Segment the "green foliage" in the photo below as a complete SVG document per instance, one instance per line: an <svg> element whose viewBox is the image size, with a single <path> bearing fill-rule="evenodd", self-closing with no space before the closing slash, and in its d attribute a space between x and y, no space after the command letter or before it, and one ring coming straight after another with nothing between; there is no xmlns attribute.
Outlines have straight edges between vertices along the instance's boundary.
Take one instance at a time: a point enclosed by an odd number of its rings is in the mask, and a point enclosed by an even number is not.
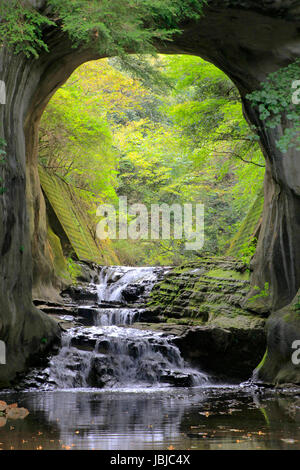
<svg viewBox="0 0 300 470"><path fill-rule="evenodd" d="M174 100L168 108L169 116L189 141L190 166L185 185L185 190L189 191L190 197L193 201L197 192L199 200L205 203L206 229L206 249L215 253L222 252L226 247L228 241L238 228L242 218L262 184L264 172L264 161L258 145L256 135L248 126L243 116L239 95L234 85L222 72L212 65L196 57L184 56L176 56L170 58L165 71L173 82L174 91L173 96Z"/></svg>
<svg viewBox="0 0 300 470"><path fill-rule="evenodd" d="M0 9L0 34L3 42L14 48L16 53L24 52L28 57L32 55L37 57L41 49L48 50L47 44L43 39L43 31L47 26L59 27L69 35L75 47L92 47L102 55L111 56L115 55L122 56L127 53L147 53L155 51L154 41L169 41L175 33L179 32L178 27L179 23L188 18L197 18L201 13L206 0L138 0L134 1L120 0L67 0L48 0L48 8L43 10L45 16L34 8L25 0L10 0L1 2Z"/></svg>
<svg viewBox="0 0 300 470"><path fill-rule="evenodd" d="M257 240L256 238L253 238L250 243L248 242L244 243L241 247L240 250L239 259L241 259L245 264L249 265L251 259L255 253L256 250Z"/></svg>
<svg viewBox="0 0 300 470"><path fill-rule="evenodd" d="M67 260L67 268L73 283L74 284L78 283L77 282L77 277L81 274L81 270L80 268L73 259L69 257Z"/></svg>
<svg viewBox="0 0 300 470"><path fill-rule="evenodd" d="M62 29L68 33L75 47L86 44L96 47L100 53L112 56L121 56L130 51L136 53L140 52L145 53L154 51L153 40L170 40L173 34L178 31L178 23L184 19L198 17L202 12L203 0L138 0L129 2L125 0L101 0L74 0L66 2L65 0L49 0L49 2L62 21Z"/></svg>
<svg viewBox="0 0 300 470"><path fill-rule="evenodd" d="M115 154L112 147L112 138L110 129L104 115L99 112L99 103L96 92L92 91L92 84L88 79L83 87L79 82L79 77L75 72L70 82L59 90L51 101L41 122L40 139L40 160L45 167L60 176L66 181L71 183L76 187L87 191L86 197L88 198L94 195L96 200L103 198L114 200L116 196L114 190L115 168Z"/></svg>
<svg viewBox="0 0 300 470"><path fill-rule="evenodd" d="M294 310L298 313L300 313L300 296L298 296L296 303L294 305Z"/></svg>
<svg viewBox="0 0 300 470"><path fill-rule="evenodd" d="M269 284L270 283L266 282L263 289L261 289L257 286L254 286L254 289L259 291L260 292L256 295L255 295L248 299L249 302L253 302L258 299L260 299L267 298L269 295Z"/></svg>
<svg viewBox="0 0 300 470"><path fill-rule="evenodd" d="M28 57L33 56L38 57L40 51L44 50L48 51L48 47L42 38L42 31L45 26L56 25L52 20L41 14L32 7L26 1L14 0L0 2L0 16L1 20L0 25L0 36L5 43L10 47L14 48L15 54L22 52Z"/></svg>
<svg viewBox="0 0 300 470"><path fill-rule="evenodd" d="M132 72L114 59L91 62L80 67L52 99L43 117L40 139L40 157L44 165L66 180L91 192L101 201L118 203L118 196L127 196L129 204L144 203L150 212L150 204L205 203L205 250L211 253L221 254L240 224L262 184L264 171L263 160L253 133L244 120L238 94L232 82L220 71L213 66L196 57L177 56L173 57L160 56L156 59L146 58L149 62L159 68L163 79L169 86L162 91L147 87L133 76ZM185 251L185 240L119 240L113 243L121 263L128 264L180 264L195 257L195 252Z"/></svg>
<svg viewBox="0 0 300 470"><path fill-rule="evenodd" d="M293 82L300 79L300 59L297 59L295 62L271 74L267 77L266 81L261 84L261 89L252 93L247 96L252 105L258 107L260 117L265 123L267 127L273 129L282 124L285 132L282 137L278 140L277 145L282 152L286 152L290 148L296 147L300 151L300 104L293 104L292 95L293 91L292 86Z"/></svg>

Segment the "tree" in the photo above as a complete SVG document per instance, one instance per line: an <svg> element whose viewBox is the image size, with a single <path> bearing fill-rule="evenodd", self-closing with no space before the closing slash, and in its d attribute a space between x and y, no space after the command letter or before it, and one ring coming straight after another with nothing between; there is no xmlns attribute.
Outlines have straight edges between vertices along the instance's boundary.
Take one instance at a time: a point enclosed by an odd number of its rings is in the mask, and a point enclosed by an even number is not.
<svg viewBox="0 0 300 470"><path fill-rule="evenodd" d="M180 56L159 56L156 60L147 58L155 68L159 68L164 86L168 82L168 87L151 89L113 60L103 60L83 65L75 72L67 83L52 99L42 121L39 155L43 162L69 181L88 189L107 202L116 202L116 194L127 197L129 204L142 203L146 205L150 214L150 204L163 204L205 203L206 236L205 250L216 254L222 254L230 238L239 227L240 223L261 186L264 171L261 154L253 133L249 129L243 117L239 96L234 85L220 70L196 57ZM134 243L135 259L125 257L131 250L132 241L117 243L115 245L125 263L146 264L181 262L192 257L193 253L184 251L184 241L169 240L152 242L140 240L140 246ZM109 129L111 135L109 140L103 130Z"/></svg>

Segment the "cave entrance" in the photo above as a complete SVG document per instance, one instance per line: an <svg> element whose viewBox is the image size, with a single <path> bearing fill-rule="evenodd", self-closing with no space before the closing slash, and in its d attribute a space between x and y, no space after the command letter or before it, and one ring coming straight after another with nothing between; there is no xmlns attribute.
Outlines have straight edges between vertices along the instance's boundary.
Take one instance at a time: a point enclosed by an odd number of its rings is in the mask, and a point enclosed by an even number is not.
<svg viewBox="0 0 300 470"><path fill-rule="evenodd" d="M205 236L203 250L213 256L230 254L248 261L254 252L262 212L263 196L264 159L255 134L244 120L239 92L231 80L215 66L194 55L160 55L155 59L146 58L146 63L152 71L137 77L116 58L88 62L76 69L65 85L56 92L43 115L39 135L39 162L44 175L64 181L72 188L73 200L77 197L80 203L70 209L66 194L60 196L61 184L45 184L45 176L40 179L47 199L48 224L59 238L63 232L62 244L65 255L77 258L88 256L77 245L93 244L86 235L79 242L74 239L74 231L82 232L82 226L87 223L96 243L104 253L104 262L134 265L176 265L197 259L202 250L188 250L185 234L177 235L175 227L175 213L171 210L169 238L163 240L163 232L151 240L151 234L113 240L105 245L96 238L96 211L99 204L111 204L118 208L120 199L125 199L129 207L142 204L146 208L149 220L149 233L153 215L152 209L154 205L182 208L188 204L194 205L204 204ZM88 215L89 222L78 223L77 219L66 221L67 211L79 212L79 204ZM247 214L241 233L233 240ZM71 242L66 244L66 231ZM142 67L140 63L133 63L138 69ZM129 215L129 223L136 219ZM194 206L193 222L196 226ZM54 213L58 217L53 225ZM102 261L97 258L89 261Z"/></svg>

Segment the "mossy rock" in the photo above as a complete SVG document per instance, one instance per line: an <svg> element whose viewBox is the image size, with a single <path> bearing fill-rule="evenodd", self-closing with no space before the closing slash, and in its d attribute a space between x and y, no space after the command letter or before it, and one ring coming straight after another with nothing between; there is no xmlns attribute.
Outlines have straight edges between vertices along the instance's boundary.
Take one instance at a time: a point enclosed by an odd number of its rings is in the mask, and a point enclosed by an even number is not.
<svg viewBox="0 0 300 470"><path fill-rule="evenodd" d="M300 347L294 342L300 341L300 315L295 306L295 300L291 305L271 315L268 320L266 325L267 331L267 350L265 356L254 372L253 379L258 382L274 384L285 384L289 383L296 384L300 384L300 364L296 364L294 355Z"/></svg>
<svg viewBox="0 0 300 470"><path fill-rule="evenodd" d="M212 324L220 327L249 328L264 327L265 320L256 315L250 310L243 308L243 304L250 288L250 284L248 280L249 275L245 264L231 258L213 257L209 258L206 256L190 264L175 268L166 276L162 282L157 284L151 294L148 306L154 308L171 321L188 323L196 321L202 324Z"/></svg>
<svg viewBox="0 0 300 470"><path fill-rule="evenodd" d="M232 279L242 281L244 280L247 281L249 280L249 271L246 270L246 271L242 273L234 270L213 269L213 270L207 272L206 275L208 277L220 279Z"/></svg>

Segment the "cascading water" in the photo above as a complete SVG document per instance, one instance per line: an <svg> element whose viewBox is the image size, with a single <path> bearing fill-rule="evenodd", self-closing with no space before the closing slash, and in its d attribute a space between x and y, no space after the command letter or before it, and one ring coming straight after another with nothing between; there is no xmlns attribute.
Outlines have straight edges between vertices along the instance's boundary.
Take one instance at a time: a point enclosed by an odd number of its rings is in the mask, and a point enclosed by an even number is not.
<svg viewBox="0 0 300 470"><path fill-rule="evenodd" d="M130 294L134 296L141 295L141 294L148 295L158 278L158 275L163 271L159 268L147 267L135 267L137 268L118 266L109 266L103 268L101 271L99 284L97 289L99 301L111 301L111 302L128 300L128 296L130 299Z"/></svg>
<svg viewBox="0 0 300 470"><path fill-rule="evenodd" d="M146 299L158 278L163 273L161 269L150 267L137 268L121 267L102 267L99 285L97 286L98 298L98 307L93 317L94 326L88 327L81 326L69 329L63 336L62 345L59 354L51 359L48 372L49 378L48 383L60 388L80 388L95 387L124 388L141 386L145 387L156 386L194 386L204 384L208 379L205 374L187 367L182 358L179 350L172 342L172 337L159 332L137 329L132 326L138 319Z"/></svg>

